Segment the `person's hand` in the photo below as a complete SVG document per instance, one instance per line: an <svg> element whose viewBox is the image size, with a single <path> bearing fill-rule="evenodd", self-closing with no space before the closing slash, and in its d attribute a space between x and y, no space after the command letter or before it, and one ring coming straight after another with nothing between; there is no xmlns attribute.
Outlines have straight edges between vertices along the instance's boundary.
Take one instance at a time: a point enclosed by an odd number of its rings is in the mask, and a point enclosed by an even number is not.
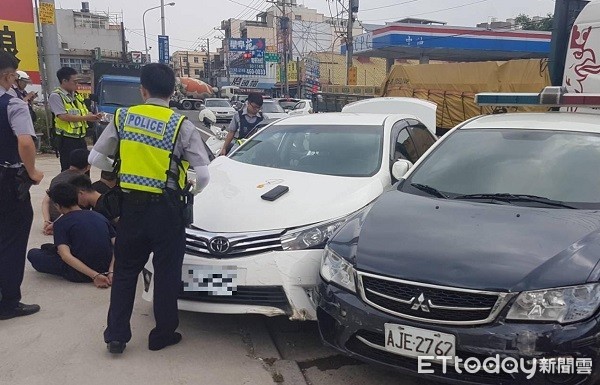
<svg viewBox="0 0 600 385"><path fill-rule="evenodd" d="M35 185L37 185L41 182L44 177L44 173L41 171L37 169L34 169L33 172L29 173L28 171L29 178L33 181Z"/></svg>
<svg viewBox="0 0 600 385"><path fill-rule="evenodd" d="M109 286L112 286L113 278L114 274L111 270L110 272L108 272L107 276L106 276L108 280L109 284Z"/></svg>
<svg viewBox="0 0 600 385"><path fill-rule="evenodd" d="M100 113L96 114L89 114L86 116L87 120L87 121L94 122L100 121L102 117L102 114Z"/></svg>
<svg viewBox="0 0 600 385"><path fill-rule="evenodd" d="M42 231L44 235L53 235L53 223L50 221L44 221L43 231Z"/></svg>
<svg viewBox="0 0 600 385"><path fill-rule="evenodd" d="M106 288L110 287L111 283L108 277L102 274L99 274L94 277L93 281L94 285L98 288Z"/></svg>
<svg viewBox="0 0 600 385"><path fill-rule="evenodd" d="M28 102L35 99L37 97L37 93L33 92L29 92L23 99L24 101Z"/></svg>
<svg viewBox="0 0 600 385"><path fill-rule="evenodd" d="M227 155L227 150L224 148L222 148L218 155L219 156L223 156Z"/></svg>

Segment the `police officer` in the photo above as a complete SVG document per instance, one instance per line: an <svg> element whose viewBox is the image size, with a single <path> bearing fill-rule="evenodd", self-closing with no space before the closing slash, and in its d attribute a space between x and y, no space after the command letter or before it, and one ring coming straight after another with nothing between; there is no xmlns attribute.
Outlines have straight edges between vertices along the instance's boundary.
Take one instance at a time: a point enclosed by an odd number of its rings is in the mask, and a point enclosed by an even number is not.
<svg viewBox="0 0 600 385"><path fill-rule="evenodd" d="M76 149L87 149L85 138L88 126L88 122L95 122L101 120L101 114L91 114L85 105L83 96L77 92L77 71L70 67L64 67L57 71L57 76L60 86L51 93L49 97L49 102L54 118L55 134L58 142L57 149L60 155L61 171L64 171L69 168L70 152Z"/></svg>
<svg viewBox="0 0 600 385"><path fill-rule="evenodd" d="M184 206L182 202L182 191L186 186L186 172L189 164L193 167L197 177L194 192L198 192L208 184L208 155L199 132L187 119L169 108L169 100L175 89L175 74L171 68L163 64L153 63L143 67L141 75L141 91L145 104L117 110L114 119L101 134L89 157L90 163L104 170L112 170L113 163L110 158L117 158L117 168L123 197L115 247L115 263L108 322L104 338L110 353L122 353L131 337L130 321L138 278L151 253L153 253L154 279L154 311L156 326L149 334L149 350L157 350L178 343L182 336L175 331L179 325L177 300L180 289L185 242Z"/></svg>
<svg viewBox="0 0 600 385"><path fill-rule="evenodd" d="M28 74L24 71L19 70L17 73L17 80L11 90L9 90L9 94L13 93L13 95L28 103L30 114L33 122L35 123L37 119L37 116L33 108L33 100L38 96L37 92L28 92L26 89L27 85L31 83L31 80Z"/></svg>
<svg viewBox="0 0 600 385"><path fill-rule="evenodd" d="M26 249L33 218L33 213L28 188L23 188L24 174L28 174L31 182L38 184L43 178L43 173L35 168L36 147L34 142L35 132L28 108L27 103L7 93L17 78L18 60L6 51L0 51L0 320L33 314L40 310L39 305L26 305L20 302L21 298L20 288L24 273Z"/></svg>
<svg viewBox="0 0 600 385"><path fill-rule="evenodd" d="M262 95L256 93L252 93L248 95L245 107L234 116L228 128L227 127L228 134L225 139L224 144L220 152L220 155L226 155L231 149L231 142L236 138L237 140L246 139L253 134L254 128L265 119L263 117L260 113L263 103Z"/></svg>

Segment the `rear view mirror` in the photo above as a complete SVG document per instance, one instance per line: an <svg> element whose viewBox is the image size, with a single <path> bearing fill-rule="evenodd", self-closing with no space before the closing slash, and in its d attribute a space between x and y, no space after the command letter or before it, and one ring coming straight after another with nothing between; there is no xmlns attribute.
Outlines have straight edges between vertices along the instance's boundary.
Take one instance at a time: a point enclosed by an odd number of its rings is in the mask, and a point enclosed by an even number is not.
<svg viewBox="0 0 600 385"><path fill-rule="evenodd" d="M395 179L399 180L403 178L404 176L409 170L413 165L410 161L402 159L399 159L393 164L392 169L392 175Z"/></svg>

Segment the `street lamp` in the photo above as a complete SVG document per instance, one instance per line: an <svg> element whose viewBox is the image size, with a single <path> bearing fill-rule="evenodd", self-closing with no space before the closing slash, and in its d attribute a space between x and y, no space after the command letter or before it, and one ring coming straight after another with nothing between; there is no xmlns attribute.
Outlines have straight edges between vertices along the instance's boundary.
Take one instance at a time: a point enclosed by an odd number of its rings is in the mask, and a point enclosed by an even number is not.
<svg viewBox="0 0 600 385"><path fill-rule="evenodd" d="M153 7L150 8L144 11L143 16L143 29L144 35L145 51L146 59L148 55L148 50L147 39L145 21L145 16L148 11L160 8L164 8L163 7L162 3L161 5ZM171 6L174 6L176 2L172 2L165 5Z"/></svg>

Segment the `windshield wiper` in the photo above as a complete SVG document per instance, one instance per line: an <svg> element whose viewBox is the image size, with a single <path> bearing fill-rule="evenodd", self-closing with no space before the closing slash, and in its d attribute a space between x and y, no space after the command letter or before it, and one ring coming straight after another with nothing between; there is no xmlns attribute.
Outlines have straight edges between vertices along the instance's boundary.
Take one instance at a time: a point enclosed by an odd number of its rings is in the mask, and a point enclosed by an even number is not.
<svg viewBox="0 0 600 385"><path fill-rule="evenodd" d="M466 200L471 199L491 199L502 200L508 202L528 202L539 203L551 206L566 208L571 209L575 209L576 207L571 206L559 201L553 200L549 198L534 195L522 194L498 193L488 193L484 194L474 194L458 195L452 199L462 199Z"/></svg>
<svg viewBox="0 0 600 385"><path fill-rule="evenodd" d="M437 189L431 186L415 183L411 183L411 186L427 193L434 196L445 199L448 199L448 196L441 192Z"/></svg>

